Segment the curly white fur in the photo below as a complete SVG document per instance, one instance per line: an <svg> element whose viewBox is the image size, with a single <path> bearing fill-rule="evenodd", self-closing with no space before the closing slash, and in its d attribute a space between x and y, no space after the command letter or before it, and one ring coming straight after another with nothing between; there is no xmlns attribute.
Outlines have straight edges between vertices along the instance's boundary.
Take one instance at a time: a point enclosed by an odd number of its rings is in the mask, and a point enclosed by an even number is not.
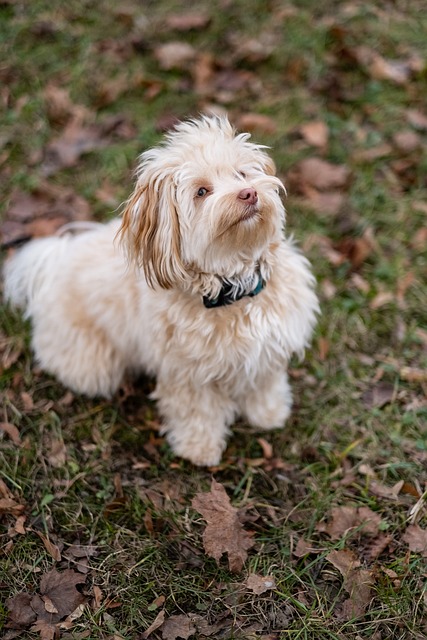
<svg viewBox="0 0 427 640"><path fill-rule="evenodd" d="M73 390L92 396L110 396L118 387L126 371L144 371L157 377L155 396L163 421L163 429L175 453L199 465L217 465L224 450L229 427L238 415L257 428L282 427L290 412L292 398L286 375L287 364L293 352L302 353L310 340L319 307L308 262L283 234L285 214L278 190L284 187L274 173L274 164L261 146L249 142L249 134L236 135L227 119L204 118L179 124L163 144L141 155L134 193L125 206L123 217L76 235L67 234L31 241L5 264L5 294L13 305L23 307L33 326L32 345L39 364ZM244 297L225 307L204 308L202 296L216 298L225 279L239 290L250 291L259 271L267 285L256 297Z"/></svg>

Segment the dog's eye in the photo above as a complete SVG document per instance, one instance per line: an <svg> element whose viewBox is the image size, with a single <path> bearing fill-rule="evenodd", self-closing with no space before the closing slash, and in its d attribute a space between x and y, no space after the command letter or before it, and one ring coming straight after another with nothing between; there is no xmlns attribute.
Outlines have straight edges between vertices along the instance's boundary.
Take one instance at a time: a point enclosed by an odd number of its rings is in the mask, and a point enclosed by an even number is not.
<svg viewBox="0 0 427 640"><path fill-rule="evenodd" d="M198 197L202 197L206 195L208 193L208 189L204 188L206 187L202 187L198 189L197 195Z"/></svg>

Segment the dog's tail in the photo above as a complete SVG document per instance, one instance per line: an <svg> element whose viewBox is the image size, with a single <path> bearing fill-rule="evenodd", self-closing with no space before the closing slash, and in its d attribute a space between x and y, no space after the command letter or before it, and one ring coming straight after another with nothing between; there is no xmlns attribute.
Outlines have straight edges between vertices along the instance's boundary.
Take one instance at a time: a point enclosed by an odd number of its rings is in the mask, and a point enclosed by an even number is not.
<svg viewBox="0 0 427 640"><path fill-rule="evenodd" d="M4 267L4 296L11 306L24 309L27 316L31 315L31 308L34 297L42 288L49 290L51 281L55 276L60 268L60 259L65 249L66 238L48 237L33 240L17 251L6 260Z"/></svg>

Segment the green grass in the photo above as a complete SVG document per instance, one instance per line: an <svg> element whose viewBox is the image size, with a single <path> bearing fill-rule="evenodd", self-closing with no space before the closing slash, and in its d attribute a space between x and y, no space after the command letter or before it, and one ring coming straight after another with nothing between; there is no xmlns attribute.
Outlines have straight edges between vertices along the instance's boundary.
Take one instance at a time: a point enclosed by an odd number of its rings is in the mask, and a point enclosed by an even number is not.
<svg viewBox="0 0 427 640"><path fill-rule="evenodd" d="M221 99L220 90L205 97L194 92L189 70L160 70L153 53L157 45L180 39L215 57L217 69L251 72L263 88L231 91L222 104L236 121L245 112L265 113L277 124L277 134L255 133L254 138L270 146L281 178L301 158L320 155L331 162L347 164L353 172L347 202L341 215L318 214L291 191L287 200L288 228L305 247L318 280L322 311L313 346L303 363L292 362L295 411L285 431L267 434L280 465L256 464L263 454L257 435L239 423L215 478L225 486L234 505L245 510L256 541L241 575L234 575L204 554L202 538L205 523L190 505L195 493L208 490L212 474L175 458L165 442L158 442L156 406L146 398L154 382L139 379L130 398L118 397L109 402L67 397L65 389L35 367L29 348L29 326L7 308L1 307L1 358L15 349L19 356L0 377L1 420L18 425L23 446L16 447L7 436L0 440L0 477L25 509L27 533L12 534L13 517L0 515L0 631L7 618L5 599L20 592L37 592L42 574L52 568L76 568L73 559L54 563L36 532L47 533L55 544L95 544L98 554L90 558L86 592L91 599L96 584L105 597L98 611L89 604L66 637L138 639L160 611L153 602L164 595L167 615L198 613L212 624L228 614L230 626L210 637L316 640L425 638L427 631L425 596L425 560L401 539L416 498L406 491L394 501L371 493L366 473L368 464L381 484L391 486L401 480L422 493L427 481L426 382L406 381L400 373L405 366L427 369L426 344L420 329L427 330L425 278L427 255L413 240L425 223L425 210L415 205L426 201L426 131L419 130L420 149L406 157L396 149L372 162L357 162L355 153L393 140L393 134L408 128L407 109L424 109L426 70L417 72L404 87L371 76L344 55L333 24L342 30L346 49L365 45L387 58L407 58L412 52L427 60L427 19L422 2L358 4L346 11L342 2L305 0L294 4L242 0L197 4L212 18L208 28L187 33L172 32L164 20L169 14L194 9L194 4L169 0L130 4L130 13L112 1L52 3L36 0L0 5L1 78L3 82L0 149L1 215L5 218L15 188L30 193L42 180L40 169L43 147L61 132L63 124L51 121L43 93L48 83L68 90L72 102L86 107L97 121L121 113L135 128L135 137L114 139L111 145L82 157L75 167L57 172L48 181L86 197L97 219L106 219L115 213L96 195L101 184L108 182L118 203L130 194L137 154L160 139L159 121L162 116L186 117ZM367 506L380 515L393 542L375 561L366 560L367 538L358 532L334 542L315 528L334 506ZM341 575L325 558L333 548L350 548L374 574L373 598L363 617L345 621L338 615L345 594ZM321 237L338 244L342 236L359 237L370 228L376 245L357 272L366 286L358 287L349 263L334 267L322 251ZM311 120L323 120L329 127L329 147L323 153L301 143L294 129ZM395 385L395 401L380 408L367 406L361 398L380 379ZM267 37L272 53L258 62L242 58L234 42ZM257 597L243 587L250 572L276 577L277 589ZM127 86L111 103L99 107L99 97L107 83L127 78ZM291 551L299 538L309 539L318 552L298 559ZM67 459L58 467L52 460L52 445L63 440ZM378 292L391 292L391 301L375 310L372 305ZM400 302L396 294L409 271L414 278ZM115 501L117 476L121 479L124 498ZM427 528L425 504L417 522ZM258 623L258 631L238 631L243 621L247 628ZM148 90L157 82L160 90L151 97ZM409 162L399 174L395 162ZM321 360L322 339L329 348ZM37 637L26 629L22 637Z"/></svg>

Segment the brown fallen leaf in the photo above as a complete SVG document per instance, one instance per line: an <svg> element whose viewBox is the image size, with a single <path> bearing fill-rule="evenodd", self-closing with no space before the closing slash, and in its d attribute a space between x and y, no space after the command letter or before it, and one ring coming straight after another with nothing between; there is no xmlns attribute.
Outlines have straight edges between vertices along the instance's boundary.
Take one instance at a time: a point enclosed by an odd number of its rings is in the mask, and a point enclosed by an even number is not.
<svg viewBox="0 0 427 640"><path fill-rule="evenodd" d="M197 631L190 617L186 615L173 615L164 622L161 629L163 640L175 640L179 638L186 640Z"/></svg>
<svg viewBox="0 0 427 640"><path fill-rule="evenodd" d="M25 526L24 527L27 517L23 515L20 516L18 516L13 526L13 530L18 534L23 535L25 535L26 531Z"/></svg>
<svg viewBox="0 0 427 640"><path fill-rule="evenodd" d="M352 269L358 269L373 252L376 248L376 244L372 229L368 227L365 231L362 236L357 237L351 236L344 237L336 246L336 248L351 264Z"/></svg>
<svg viewBox="0 0 427 640"><path fill-rule="evenodd" d="M367 408L380 408L394 401L396 394L396 389L394 384L384 381L379 381L370 388L363 392L362 397L362 403Z"/></svg>
<svg viewBox="0 0 427 640"><path fill-rule="evenodd" d="M406 116L409 123L415 128L421 130L427 131L427 115L421 111L416 109L408 109L406 112Z"/></svg>
<svg viewBox="0 0 427 640"><path fill-rule="evenodd" d="M4 220L0 227L0 234L2 241L5 246L21 240L55 233L60 226L72 221L82 221L90 219L90 207L88 202L70 188L57 186L43 180L30 194L16 189L12 194L9 207L6 212Z"/></svg>
<svg viewBox="0 0 427 640"><path fill-rule="evenodd" d="M316 526L316 530L325 533L333 540L339 540L346 534L352 530L357 528L361 534L370 536L378 534L381 518L378 514L374 512L368 507L353 507L344 506L340 507L336 507L331 510L330 518L328 523L321 522Z"/></svg>
<svg viewBox="0 0 427 640"><path fill-rule="evenodd" d="M50 123L64 125L73 115L81 117L86 114L88 115L86 108L82 105L76 105L71 100L68 90L57 86L50 82L46 87L43 92L47 114Z"/></svg>
<svg viewBox="0 0 427 640"><path fill-rule="evenodd" d="M31 630L35 632L39 632L41 640L55 640L58 636L59 630L56 624L51 624L45 620L41 619L37 620L31 628Z"/></svg>
<svg viewBox="0 0 427 640"><path fill-rule="evenodd" d="M247 579L246 584L247 588L251 590L255 595L260 595L268 591L276 588L276 583L274 577L270 575L266 576L262 576L255 574L250 574Z"/></svg>
<svg viewBox="0 0 427 640"><path fill-rule="evenodd" d="M369 479L369 491L377 496L394 500L397 500L400 492L404 484L403 480L397 482L394 486L390 487L379 483L373 479Z"/></svg>
<svg viewBox="0 0 427 640"><path fill-rule="evenodd" d="M303 160L296 165L293 170L295 174L295 180L304 194L304 188L307 184L320 191L329 191L335 189L343 189L348 186L351 174L350 169L344 165L336 165L316 157L311 157Z"/></svg>
<svg viewBox="0 0 427 640"><path fill-rule="evenodd" d="M20 593L6 601L6 607L9 611L9 615L7 625L8 628L19 629L25 629L36 620L36 612L32 609L31 604L32 595L25 593Z"/></svg>
<svg viewBox="0 0 427 640"><path fill-rule="evenodd" d="M407 527L405 532L402 537L402 540L408 544L410 550L415 553L420 553L423 557L427 557L427 530L422 528L416 524L412 524Z"/></svg>
<svg viewBox="0 0 427 640"><path fill-rule="evenodd" d="M248 532L244 530L239 518L239 512L232 505L223 485L212 479L210 492L196 494L192 501L193 508L199 512L208 523L203 534L204 547L207 554L218 562L223 554L227 552L229 567L232 572L240 572L247 557L247 551L254 545L254 541Z"/></svg>
<svg viewBox="0 0 427 640"><path fill-rule="evenodd" d="M151 634L152 633L163 625L165 618L165 610L161 610L157 615L152 624L142 633L141 638L144 640L146 640Z"/></svg>
<svg viewBox="0 0 427 640"><path fill-rule="evenodd" d="M174 14L170 14L166 19L166 24L168 28L178 31L186 32L192 30L201 30L207 27L211 20L210 16L208 14L200 12L188 12L190 13Z"/></svg>
<svg viewBox="0 0 427 640"><path fill-rule="evenodd" d="M370 309L375 310L382 308L382 307L395 301L395 296L392 292L388 291L379 291L371 300L369 304Z"/></svg>
<svg viewBox="0 0 427 640"><path fill-rule="evenodd" d="M10 423L6 422L0 422L0 434L2 432L8 435L8 436L12 441L15 445L19 446L21 445L21 441L18 428L14 425Z"/></svg>
<svg viewBox="0 0 427 640"><path fill-rule="evenodd" d="M329 131L328 127L324 121L314 121L307 123L300 126L299 130L301 134L304 139L309 145L321 148L325 148L327 146L329 135Z"/></svg>
<svg viewBox="0 0 427 640"><path fill-rule="evenodd" d="M292 548L292 553L295 557L300 558L312 553L319 553L320 549L315 548L311 542L306 540L303 538L299 538L296 546Z"/></svg>
<svg viewBox="0 0 427 640"><path fill-rule="evenodd" d="M52 557L55 561L59 562L61 559L61 552L58 546L51 542L48 537L44 536L41 532L37 531L36 532L38 536L39 536L48 552Z"/></svg>
<svg viewBox="0 0 427 640"><path fill-rule="evenodd" d="M378 537L374 538L370 543L366 550L365 556L368 562L371 563L377 560L377 559L385 550L388 546L393 540L393 536L384 533L380 533Z"/></svg>
<svg viewBox="0 0 427 640"><path fill-rule="evenodd" d="M274 134L277 130L277 124L273 119L266 115L255 113L245 113L240 116L237 121L237 127L241 130L251 132L255 131L266 134Z"/></svg>
<svg viewBox="0 0 427 640"><path fill-rule="evenodd" d="M392 152L392 146L386 143L382 143L372 147L365 149L355 151L352 155L352 159L357 163L367 163L374 162L375 160L389 156Z"/></svg>
<svg viewBox="0 0 427 640"><path fill-rule="evenodd" d="M377 52L365 45L353 48L351 52L355 59L370 77L380 80L386 80L398 85L406 85L413 76L422 71L425 65L424 61L415 54L404 59L386 59Z"/></svg>
<svg viewBox="0 0 427 640"><path fill-rule="evenodd" d="M76 586L85 583L86 578L81 574L69 569L59 573L56 569L52 569L41 577L40 590L41 596L48 596L52 604L59 612L53 616L58 616L58 621L69 615L81 604L85 603L85 597L77 590Z"/></svg>
<svg viewBox="0 0 427 640"><path fill-rule="evenodd" d="M404 154L410 154L421 146L421 139L418 134L411 130L406 130L397 132L393 136L393 142L395 146L398 150Z"/></svg>
<svg viewBox="0 0 427 640"><path fill-rule="evenodd" d="M273 456L273 448L271 444L265 438L259 437L261 438L257 438L257 442L258 442L262 449L264 458L268 460L272 458Z"/></svg>
<svg viewBox="0 0 427 640"><path fill-rule="evenodd" d="M50 465L55 468L59 468L63 467L67 459L67 451L63 440L59 438L58 439L54 439L50 442L49 451L47 458Z"/></svg>
<svg viewBox="0 0 427 640"><path fill-rule="evenodd" d="M341 191L328 191L322 192L308 186L304 188L306 201L304 202L311 208L320 213L327 214L331 216L336 216L343 208L344 204L346 201L346 197Z"/></svg>
<svg viewBox="0 0 427 640"><path fill-rule="evenodd" d="M154 50L154 55L161 69L166 70L178 69L179 70L188 70L191 65L195 60L197 56L197 52L195 48L186 42L173 41L157 46Z"/></svg>
<svg viewBox="0 0 427 640"><path fill-rule="evenodd" d="M23 504L20 504L11 498L0 498L0 514L9 514L17 517L21 514L25 507Z"/></svg>
<svg viewBox="0 0 427 640"><path fill-rule="evenodd" d="M82 155L84 154L103 147L108 143L107 139L103 137L101 128L96 125L84 125L79 117L70 120L65 127L61 135L47 144L44 160L41 168L44 176L50 176L62 169L74 166Z"/></svg>
<svg viewBox="0 0 427 640"><path fill-rule="evenodd" d="M399 370L399 374L402 379L411 382L427 382L427 369L422 369L414 367L403 367Z"/></svg>
<svg viewBox="0 0 427 640"><path fill-rule="evenodd" d="M331 552L326 556L326 560L330 562L337 568L343 577L343 585L345 589L349 594L348 600L344 601L342 609L342 616L346 621L363 615L372 598L372 590L374 583L373 577L371 572L360 567L360 562L355 554L349 550L344 549L342 550L335 550Z"/></svg>

